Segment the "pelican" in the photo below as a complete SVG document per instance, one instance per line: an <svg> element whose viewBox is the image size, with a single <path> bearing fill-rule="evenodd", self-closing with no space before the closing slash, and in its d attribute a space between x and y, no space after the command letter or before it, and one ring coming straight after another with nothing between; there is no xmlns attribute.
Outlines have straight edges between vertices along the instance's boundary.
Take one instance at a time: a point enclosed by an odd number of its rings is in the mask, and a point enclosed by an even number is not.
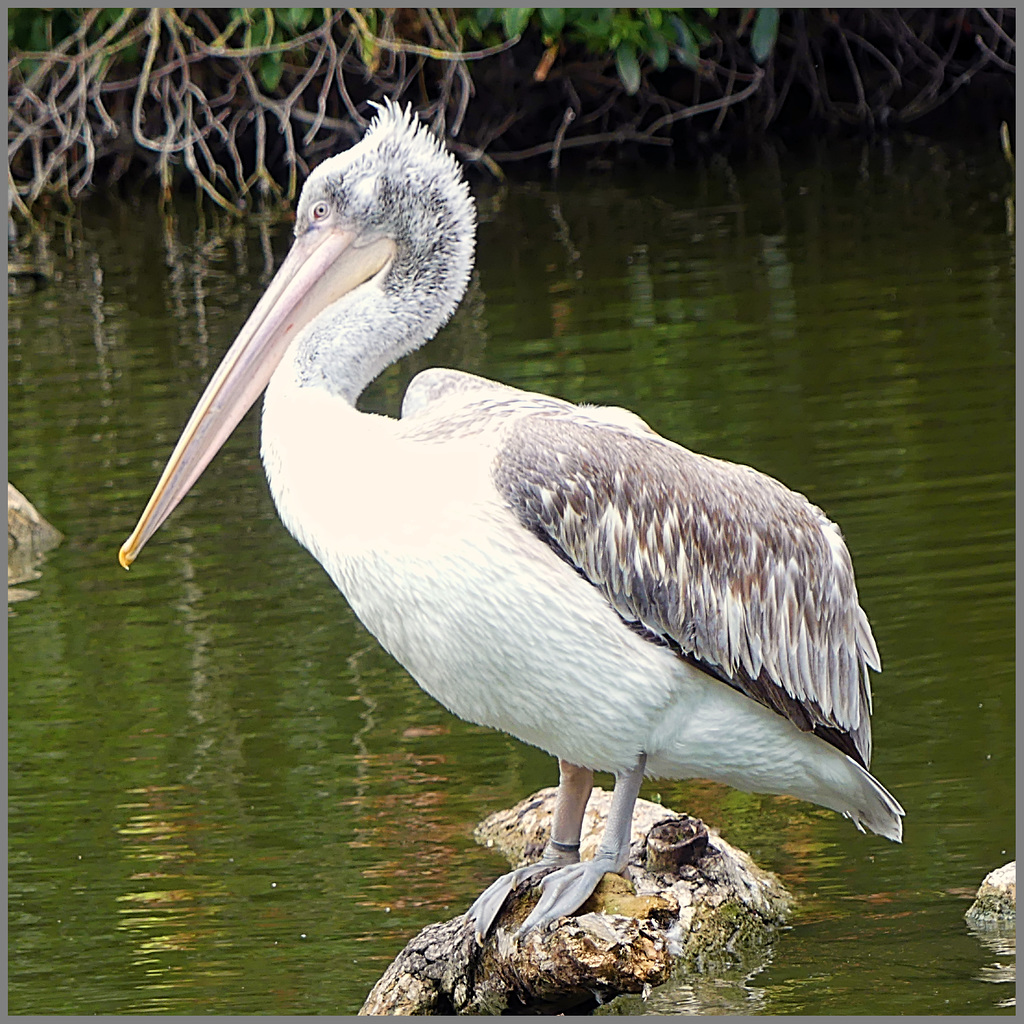
<svg viewBox="0 0 1024 1024"><path fill-rule="evenodd" d="M428 369L408 386L399 419L357 411L357 398L384 368L428 341L453 313L468 284L475 244L475 206L456 160L410 111L387 102L358 144L318 165L301 190L292 247L198 402L134 531L119 552L127 569L264 390L261 454L273 499L286 528L322 565L364 625L427 692L464 720L500 729L559 758L559 785L551 833L540 862L505 874L484 891L468 912L482 942L516 884L541 877L541 897L519 934L578 911L606 872L621 873L627 865L633 808L643 777L706 778L748 791L791 795L834 810L882 836L901 841L903 808L868 771L871 752L869 669L880 670L880 658L856 589L851 558L837 526L804 497L754 469L696 454L656 434L642 419L623 409L581 406L452 370ZM616 776L611 809L596 856L580 862L579 836L596 769Z"/></svg>

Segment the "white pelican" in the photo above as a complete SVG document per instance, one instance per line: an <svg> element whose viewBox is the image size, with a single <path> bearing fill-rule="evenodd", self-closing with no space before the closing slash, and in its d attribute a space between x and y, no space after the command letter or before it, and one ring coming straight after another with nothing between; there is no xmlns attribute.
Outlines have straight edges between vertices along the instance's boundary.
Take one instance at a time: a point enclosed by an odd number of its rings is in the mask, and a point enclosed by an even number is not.
<svg viewBox="0 0 1024 1024"><path fill-rule="evenodd" d="M452 370L425 370L410 383L399 420L357 411L358 395L386 366L425 343L450 318L465 289L474 257L474 204L456 161L412 114L388 103L357 145L323 162L309 177L299 199L293 248L207 386L119 560L127 569L263 390L262 457L273 498L286 527L320 562L367 628L425 690L461 718L505 731L558 757L561 781L551 836L540 863L498 878L469 909L480 937L486 934L515 883L544 872L541 897L523 932L578 910L604 874L626 868L633 806L643 777L707 778L749 791L788 794L831 808L885 837L901 840L903 808L870 773L870 669L880 670L879 656L856 590L851 560L838 528L805 498L756 470L695 454L653 432L641 419L622 409L577 406ZM595 769L615 773L612 809L596 858L579 862L579 832Z"/></svg>

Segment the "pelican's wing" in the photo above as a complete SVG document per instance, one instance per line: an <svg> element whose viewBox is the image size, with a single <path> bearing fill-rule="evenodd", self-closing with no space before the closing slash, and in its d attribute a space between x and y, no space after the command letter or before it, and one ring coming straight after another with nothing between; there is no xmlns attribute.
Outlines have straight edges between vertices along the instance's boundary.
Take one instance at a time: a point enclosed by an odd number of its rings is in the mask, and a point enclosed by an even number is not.
<svg viewBox="0 0 1024 1024"><path fill-rule="evenodd" d="M419 372L407 387L401 411L401 422L404 436L411 440L426 441L485 435L499 436L512 420L537 413L566 415L583 410L562 399L522 390L465 372L447 369L432 368ZM634 415L623 410L613 410L626 418Z"/></svg>
<svg viewBox="0 0 1024 1024"><path fill-rule="evenodd" d="M401 419L409 419L426 412L433 414L439 403L464 403L476 401L483 397L519 396L525 393L510 386L462 371L442 368L429 368L418 373L410 382L404 395L401 413Z"/></svg>
<svg viewBox="0 0 1024 1024"><path fill-rule="evenodd" d="M600 410L569 407L515 417L508 421L494 471L496 486L524 527L535 533L601 591L623 620L653 641L670 645L681 656L869 766L871 752L869 668L880 670L879 655L865 614L859 605L850 557L838 528L809 500L753 469L698 455Z"/></svg>

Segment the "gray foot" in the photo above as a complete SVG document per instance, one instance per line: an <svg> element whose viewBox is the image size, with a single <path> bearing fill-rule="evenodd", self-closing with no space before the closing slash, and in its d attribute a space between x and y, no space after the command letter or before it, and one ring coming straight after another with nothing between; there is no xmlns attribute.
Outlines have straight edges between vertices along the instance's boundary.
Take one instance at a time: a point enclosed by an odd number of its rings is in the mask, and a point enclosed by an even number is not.
<svg viewBox="0 0 1024 1024"><path fill-rule="evenodd" d="M605 873L617 873L623 868L616 857L606 854L599 854L595 859L565 866L551 872L541 883L542 894L538 903L519 930L517 936L521 937L534 928L544 927L561 917L574 914L593 893Z"/></svg>
<svg viewBox="0 0 1024 1024"><path fill-rule="evenodd" d="M521 883L551 871L556 867L552 863L541 862L514 870L498 878L480 895L469 909L467 915L475 924L477 941L482 944L498 916L509 894Z"/></svg>
<svg viewBox="0 0 1024 1024"><path fill-rule="evenodd" d="M477 899L467 912L468 918L476 923L476 938L481 944L488 933L512 890L522 883L541 876L556 869L577 864L579 859L578 845L565 846L549 841L540 860L534 864L518 868L496 879Z"/></svg>
<svg viewBox="0 0 1024 1024"><path fill-rule="evenodd" d="M560 836L559 841L549 840L541 860L536 864L517 869L497 879L472 905L466 915L475 923L477 940L482 943L511 891L522 882L546 874L541 883L542 897L518 932L519 936L578 910L593 892L605 873L620 873L628 863L632 813L646 763L646 753L640 752L632 768L616 773L616 784L598 853L592 861L579 862L579 841L584 811L592 787L592 771L560 760L560 782L554 817L553 836Z"/></svg>

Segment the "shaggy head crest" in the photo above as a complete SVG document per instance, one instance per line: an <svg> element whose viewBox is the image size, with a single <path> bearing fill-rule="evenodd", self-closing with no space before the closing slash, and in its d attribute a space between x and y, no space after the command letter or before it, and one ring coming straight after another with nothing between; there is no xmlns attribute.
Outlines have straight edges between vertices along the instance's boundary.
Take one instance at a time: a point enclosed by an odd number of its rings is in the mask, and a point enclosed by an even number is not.
<svg viewBox="0 0 1024 1024"><path fill-rule="evenodd" d="M451 206L453 215L474 225L475 219L472 200L459 164L443 143L414 112L411 106L402 107L387 98L383 104L375 104L377 113L362 139L347 150L323 161L310 175L303 188L297 211L300 225L312 195L319 196L325 188L337 194L356 216L360 207L367 209L379 201L385 193L395 191L411 196L426 192L442 194Z"/></svg>

